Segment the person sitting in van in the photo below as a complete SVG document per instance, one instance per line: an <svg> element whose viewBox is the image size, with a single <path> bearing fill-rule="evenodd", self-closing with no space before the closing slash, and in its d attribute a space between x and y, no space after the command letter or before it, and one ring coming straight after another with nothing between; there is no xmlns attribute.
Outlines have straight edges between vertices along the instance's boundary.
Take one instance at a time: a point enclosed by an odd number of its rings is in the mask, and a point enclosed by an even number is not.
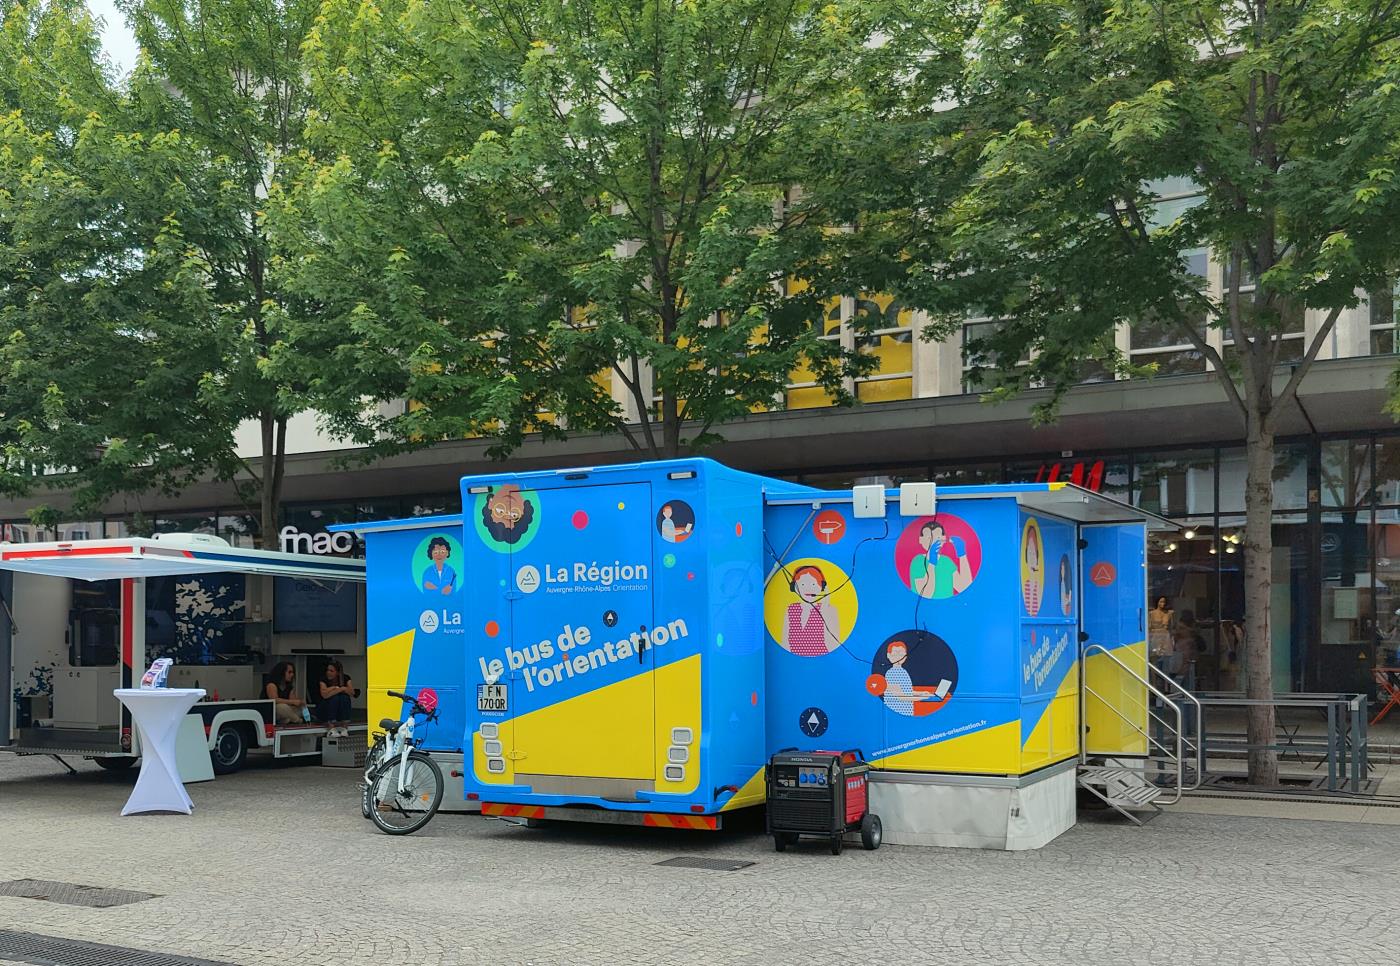
<svg viewBox="0 0 1400 966"><path fill-rule="evenodd" d="M295 670L291 662L281 661L276 664L265 678L264 697L274 701L274 715L276 724L293 724L302 722L305 702L294 694Z"/></svg>
<svg viewBox="0 0 1400 966"><path fill-rule="evenodd" d="M328 725L328 737L349 737L348 726L351 714L351 700L354 694L354 689L340 662L332 659L326 666L322 680L318 684L320 718Z"/></svg>

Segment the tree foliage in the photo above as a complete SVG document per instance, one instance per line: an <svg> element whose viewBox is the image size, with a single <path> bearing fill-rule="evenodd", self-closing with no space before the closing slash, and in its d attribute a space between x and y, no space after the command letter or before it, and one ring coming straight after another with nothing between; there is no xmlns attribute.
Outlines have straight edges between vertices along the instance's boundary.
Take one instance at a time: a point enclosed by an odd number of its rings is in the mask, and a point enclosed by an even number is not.
<svg viewBox="0 0 1400 966"><path fill-rule="evenodd" d="M263 534L274 532L282 485L288 419L307 408L302 383L273 363L277 352L318 358L332 347L324 341L297 342L296 320L319 307L279 290L270 276L271 255L262 220L283 160L300 150L310 106L301 58L319 3L258 0L206 4L187 0L129 0L120 4L142 49L132 76L118 81L102 59L94 25L80 3L54 0L8 6L0 77L8 108L0 188L7 192L2 243L9 300L6 351L11 491L44 487L67 490L77 513L97 506L114 493L152 488L175 490L205 476L236 481L249 504L257 507ZM249 419L261 427L261 459L240 456L236 429Z"/></svg>
<svg viewBox="0 0 1400 966"><path fill-rule="evenodd" d="M0 346L0 432L5 448L3 483L8 493L25 493L45 484L69 488L75 509L87 509L117 490L151 487L178 489L212 466L225 466L226 453L207 424L221 411L206 382L218 366L224 340L202 313L205 296L192 265L179 214L195 205L185 176L197 154L179 132L143 130L100 57L96 31L82 4L15 4L7 8L0 40L0 81L5 115L0 121L0 313L5 341Z"/></svg>
<svg viewBox="0 0 1400 966"><path fill-rule="evenodd" d="M851 70L872 23L839 6L754 0L544 2L415 0L330 0L307 47L318 105L315 144L269 216L284 250L283 277L291 288L331 308L315 325L351 328L374 360L350 380L323 378L324 405L365 441L401 445L471 433L492 435L504 453L533 428L550 435L585 430L621 432L640 451L659 456L708 439L718 424L780 403L791 372L805 362L834 397L845 398L841 379L871 365L819 336L824 303L836 294L846 243L827 192L794 193L814 157L836 138L860 95ZM410 410L365 420L362 402L413 399Z"/></svg>
<svg viewBox="0 0 1400 966"><path fill-rule="evenodd" d="M1112 343L1116 326L1166 328L1201 354L1237 413L1249 450L1246 537L1249 696L1272 696L1269 621L1273 440L1279 421L1341 312L1394 273L1400 254L1395 226L1400 223L1400 15L1390 0L1189 0L1168 4L1128 0L1001 0L988 4L967 40L967 60L945 112L928 123L928 134L944 147L909 198L906 293L912 302L958 317L972 312L1001 320L995 335L969 347L995 370L999 396L1042 384L1053 388L1038 410L1048 418L1064 391L1082 378L1086 358L1125 368ZM1219 288L1197 275L1186 254L1208 249L1226 268ZM1250 718L1253 744L1272 744L1273 724L1267 708ZM1157 200L1170 184L1200 192L1198 203L1175 207ZM1271 752L1252 753L1251 774L1268 783L1277 774ZM1314 320L1299 346L1305 312Z"/></svg>

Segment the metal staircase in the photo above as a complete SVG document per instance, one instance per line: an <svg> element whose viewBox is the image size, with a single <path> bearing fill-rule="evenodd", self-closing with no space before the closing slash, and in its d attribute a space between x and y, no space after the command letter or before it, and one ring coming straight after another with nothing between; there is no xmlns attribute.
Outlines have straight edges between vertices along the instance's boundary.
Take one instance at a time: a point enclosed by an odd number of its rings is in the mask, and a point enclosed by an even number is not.
<svg viewBox="0 0 1400 966"><path fill-rule="evenodd" d="M1203 745L1200 739L1200 704L1196 697L1149 663L1144 676L1100 644L1085 645L1080 658L1081 730L1080 759L1077 774L1077 785L1139 826L1161 812L1161 806L1178 802L1186 791L1200 786L1204 769ZM1084 708L1091 699L1114 714L1131 733L1140 736L1143 753L1108 756L1089 753ZM1106 655L1116 673L1123 676L1117 701L1091 689L1086 672L1087 659L1094 654Z"/></svg>

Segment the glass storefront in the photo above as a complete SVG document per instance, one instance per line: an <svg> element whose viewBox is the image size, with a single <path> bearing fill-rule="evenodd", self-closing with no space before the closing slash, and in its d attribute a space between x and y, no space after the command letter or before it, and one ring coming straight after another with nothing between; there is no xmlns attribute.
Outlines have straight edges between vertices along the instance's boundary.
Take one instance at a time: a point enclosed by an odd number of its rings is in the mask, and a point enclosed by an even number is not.
<svg viewBox="0 0 1400 966"><path fill-rule="evenodd" d="M1274 680L1279 691L1372 691L1371 667L1400 665L1400 435L1290 441L1278 444L1274 470L1273 583L1271 599ZM773 475L825 488L931 479L942 485L1068 481L1180 521L1184 530L1153 535L1149 544L1148 575L1153 649L1169 649L1191 656L1189 676L1200 691L1239 691L1245 681L1243 540L1246 463L1242 447L1201 447L1020 457L1006 461L842 467ZM240 507L73 522L38 529L24 520L0 521L5 536L17 542L188 530L216 533L238 546L254 546L259 537L257 516ZM445 493L284 506L274 544L285 534L319 533L329 523L457 512L458 495Z"/></svg>
<svg viewBox="0 0 1400 966"><path fill-rule="evenodd" d="M1270 600L1274 681L1279 691L1373 692L1371 669L1377 665L1400 666L1400 434L1279 442L1274 469L1273 583ZM943 484L1071 481L1183 523L1184 531L1153 535L1149 545L1149 607L1159 612L1152 647L1194 655L1186 674L1200 691L1238 691L1244 687L1244 492L1247 468L1243 447L1198 447L1115 453L1020 457L1000 463L913 465L880 472L884 480L929 478ZM865 474L855 469L789 476L816 486L848 485Z"/></svg>

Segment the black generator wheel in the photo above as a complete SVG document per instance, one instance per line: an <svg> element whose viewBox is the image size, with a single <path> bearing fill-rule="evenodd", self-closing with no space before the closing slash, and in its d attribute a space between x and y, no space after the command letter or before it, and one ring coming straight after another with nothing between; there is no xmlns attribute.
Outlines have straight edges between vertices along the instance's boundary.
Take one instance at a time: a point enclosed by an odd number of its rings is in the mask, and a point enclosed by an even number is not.
<svg viewBox="0 0 1400 966"><path fill-rule="evenodd" d="M779 831L774 833L774 846L776 851L780 852L784 852L790 844L794 844L798 838L795 834L786 832Z"/></svg>
<svg viewBox="0 0 1400 966"><path fill-rule="evenodd" d="M841 855L843 848L843 835L838 833L832 836L831 841L831 855Z"/></svg>
<svg viewBox="0 0 1400 966"><path fill-rule="evenodd" d="M879 848L882 841L882 824L880 818L872 813L867 812L862 820L860 830L862 845L867 850L874 850Z"/></svg>

